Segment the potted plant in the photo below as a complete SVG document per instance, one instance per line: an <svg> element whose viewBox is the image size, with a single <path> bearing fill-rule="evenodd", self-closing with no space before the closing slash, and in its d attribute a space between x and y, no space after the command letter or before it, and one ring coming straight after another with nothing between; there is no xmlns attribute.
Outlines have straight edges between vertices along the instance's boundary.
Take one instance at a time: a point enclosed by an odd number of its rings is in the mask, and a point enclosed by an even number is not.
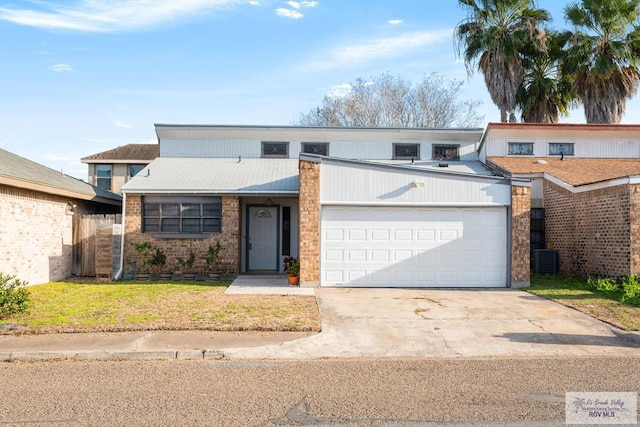
<svg viewBox="0 0 640 427"><path fill-rule="evenodd" d="M283 260L284 268L287 274L288 281L289 285L294 286L299 286L299 277L300 263L298 258L286 256Z"/></svg>
<svg viewBox="0 0 640 427"><path fill-rule="evenodd" d="M142 265L148 267L148 271L146 268L144 270L136 272L136 278L140 281L146 281L150 280L150 270L161 270L166 263L166 256L162 250L153 246L150 242L143 242L141 243L134 243L134 248L142 256Z"/></svg>
<svg viewBox="0 0 640 427"><path fill-rule="evenodd" d="M218 240L215 245L209 245L207 253L204 258L208 268L209 272L209 280L216 281L220 281L221 277L219 254L221 249L221 244Z"/></svg>
<svg viewBox="0 0 640 427"><path fill-rule="evenodd" d="M196 276L195 272L193 272L192 268L195 262L196 258L195 253L191 249L187 258L177 257L177 261L184 269L183 276L185 280L195 280Z"/></svg>

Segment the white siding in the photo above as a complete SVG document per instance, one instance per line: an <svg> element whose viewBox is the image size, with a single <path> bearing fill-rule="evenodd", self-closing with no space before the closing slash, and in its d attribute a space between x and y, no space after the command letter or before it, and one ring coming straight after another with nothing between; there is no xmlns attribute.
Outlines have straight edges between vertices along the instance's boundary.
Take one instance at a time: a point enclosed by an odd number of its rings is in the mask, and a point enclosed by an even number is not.
<svg viewBox="0 0 640 427"><path fill-rule="evenodd" d="M345 162L333 163L324 160L321 164L321 204L335 204L441 206L467 206L474 205L497 206L510 206L511 191L509 183L503 180L432 172L425 172L386 168L379 168L366 165L349 164Z"/></svg>
<svg viewBox="0 0 640 427"><path fill-rule="evenodd" d="M533 157L549 157L549 143L574 143L574 157L587 158L640 158L640 139L588 139L556 138L536 138L515 137L511 138L487 138L483 151L485 151L487 157L504 157L508 156L508 142L530 142L534 143L534 150Z"/></svg>
<svg viewBox="0 0 640 427"><path fill-rule="evenodd" d="M336 139L331 141L324 139L302 139L270 138L266 136L262 139L244 138L202 138L198 139L165 137L160 141L160 157L207 158L236 158L240 156L244 158L261 158L262 141L280 141L289 143L289 158L298 158L303 143L316 142L329 143L329 155L333 157L352 159L371 160L389 160L393 158L393 143L412 144L420 144L420 160L432 160L433 144L454 145L459 145L459 155L461 161L472 161L477 160L477 142L461 141L433 141L398 139L379 140L371 139L367 140L357 139Z"/></svg>

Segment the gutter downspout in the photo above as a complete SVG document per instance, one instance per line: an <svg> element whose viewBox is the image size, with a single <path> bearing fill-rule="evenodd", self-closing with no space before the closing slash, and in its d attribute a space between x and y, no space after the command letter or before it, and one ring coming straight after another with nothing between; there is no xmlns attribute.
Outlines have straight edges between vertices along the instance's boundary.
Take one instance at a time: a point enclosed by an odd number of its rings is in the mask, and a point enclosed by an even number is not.
<svg viewBox="0 0 640 427"><path fill-rule="evenodd" d="M124 261L124 253L125 235L126 213L126 194L127 193L123 192L123 203L122 216L121 239L121 246L120 250L121 250L120 256L119 269L114 276L114 280L118 280L123 273Z"/></svg>

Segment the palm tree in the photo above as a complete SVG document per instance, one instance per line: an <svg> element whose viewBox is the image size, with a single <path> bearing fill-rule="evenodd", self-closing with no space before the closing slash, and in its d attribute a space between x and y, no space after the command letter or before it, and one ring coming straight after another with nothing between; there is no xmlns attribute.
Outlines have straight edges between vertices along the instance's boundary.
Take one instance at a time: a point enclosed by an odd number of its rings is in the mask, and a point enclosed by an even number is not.
<svg viewBox="0 0 640 427"><path fill-rule="evenodd" d="M635 95L640 79L638 68L640 61L640 29L637 22L640 16L639 0L582 0L581 5L574 3L567 6L565 10L566 20L576 27L568 42L567 55L568 71L574 75L573 88L583 104L587 123L619 123L625 111L626 101Z"/></svg>
<svg viewBox="0 0 640 427"><path fill-rule="evenodd" d="M460 5L468 10L468 16L455 29L456 48L460 53L460 46L464 47L464 58L468 73L472 74L476 66L483 74L487 88L494 104L500 108L502 122L506 122L509 114L513 114L516 107L516 96L524 75L521 52L527 46L535 42L539 35L539 24L549 20L549 12L543 9L536 9L534 0L458 0Z"/></svg>
<svg viewBox="0 0 640 427"><path fill-rule="evenodd" d="M530 46L523 51L523 64L525 71L522 84L519 89L517 95L518 106L522 112L522 118L523 122L540 123L557 123L560 115L568 115L569 107L576 104L575 96L572 90L572 77L564 71L563 62L566 55L563 48L570 34L567 32L561 33L553 31L540 32L541 42Z"/></svg>

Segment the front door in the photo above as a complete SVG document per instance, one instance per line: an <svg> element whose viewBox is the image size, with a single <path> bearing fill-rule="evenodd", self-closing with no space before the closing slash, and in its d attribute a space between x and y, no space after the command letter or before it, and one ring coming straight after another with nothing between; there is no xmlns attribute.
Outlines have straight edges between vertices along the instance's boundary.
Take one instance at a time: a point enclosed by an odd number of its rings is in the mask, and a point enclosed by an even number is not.
<svg viewBox="0 0 640 427"><path fill-rule="evenodd" d="M278 243L278 207L254 206L248 207L247 236L247 271L279 271Z"/></svg>

